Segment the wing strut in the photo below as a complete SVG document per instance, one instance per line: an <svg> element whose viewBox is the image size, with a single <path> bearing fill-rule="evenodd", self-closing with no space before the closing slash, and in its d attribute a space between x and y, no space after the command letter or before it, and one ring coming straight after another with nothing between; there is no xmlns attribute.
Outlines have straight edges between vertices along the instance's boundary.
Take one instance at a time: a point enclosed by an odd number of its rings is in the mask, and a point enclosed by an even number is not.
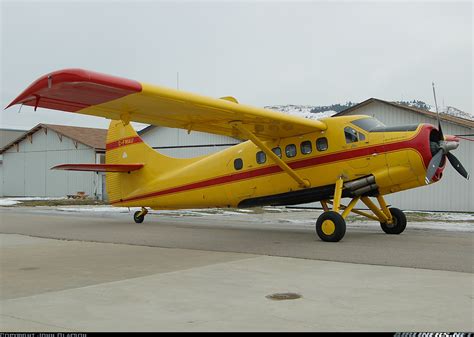
<svg viewBox="0 0 474 337"><path fill-rule="evenodd" d="M302 188L306 188L310 186L309 180L304 180L292 169L279 157L249 130L240 122L230 122L231 126L240 131L243 135L254 143L258 147L268 156L284 171L294 179Z"/></svg>

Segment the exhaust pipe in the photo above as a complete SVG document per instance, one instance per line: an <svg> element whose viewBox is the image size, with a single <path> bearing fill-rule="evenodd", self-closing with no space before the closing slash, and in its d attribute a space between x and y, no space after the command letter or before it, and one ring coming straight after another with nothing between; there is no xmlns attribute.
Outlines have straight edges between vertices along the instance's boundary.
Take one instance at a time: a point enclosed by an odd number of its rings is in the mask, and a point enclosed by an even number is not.
<svg viewBox="0 0 474 337"><path fill-rule="evenodd" d="M365 186L358 189L354 191L353 190L353 194L356 196L359 196L377 189L379 187L375 184L371 184L366 186Z"/></svg>
<svg viewBox="0 0 474 337"><path fill-rule="evenodd" d="M344 187L349 189L353 191L361 188L375 183L375 177L371 175L371 176L352 181L344 183Z"/></svg>

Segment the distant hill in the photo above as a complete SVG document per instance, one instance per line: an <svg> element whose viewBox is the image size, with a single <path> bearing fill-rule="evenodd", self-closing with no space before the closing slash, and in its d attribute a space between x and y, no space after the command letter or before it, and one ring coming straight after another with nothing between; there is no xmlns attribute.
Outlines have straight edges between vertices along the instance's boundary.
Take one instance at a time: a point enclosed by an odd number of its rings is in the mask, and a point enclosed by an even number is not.
<svg viewBox="0 0 474 337"><path fill-rule="evenodd" d="M326 106L298 105L283 105L265 106L265 108L280 111L292 115L302 116L311 119L319 119L331 116L357 104L359 104L350 101L343 104L339 103ZM439 108L440 113L454 116L470 120L474 120L474 115L471 114L450 106ZM416 108L435 112L436 110L434 107L421 100L414 100L410 101L393 101L395 103Z"/></svg>

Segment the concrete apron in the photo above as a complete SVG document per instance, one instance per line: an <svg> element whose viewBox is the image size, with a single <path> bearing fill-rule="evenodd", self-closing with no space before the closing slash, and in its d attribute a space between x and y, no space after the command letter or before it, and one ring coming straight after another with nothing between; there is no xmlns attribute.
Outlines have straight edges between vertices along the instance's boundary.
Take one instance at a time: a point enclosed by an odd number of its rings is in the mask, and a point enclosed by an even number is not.
<svg viewBox="0 0 474 337"><path fill-rule="evenodd" d="M311 260L197 250L173 249L115 244L42 239L16 235L1 235L1 278L0 329L4 331L251 331L473 331L473 274L456 272ZM277 301L269 299L267 295L288 292L300 294L299 299Z"/></svg>

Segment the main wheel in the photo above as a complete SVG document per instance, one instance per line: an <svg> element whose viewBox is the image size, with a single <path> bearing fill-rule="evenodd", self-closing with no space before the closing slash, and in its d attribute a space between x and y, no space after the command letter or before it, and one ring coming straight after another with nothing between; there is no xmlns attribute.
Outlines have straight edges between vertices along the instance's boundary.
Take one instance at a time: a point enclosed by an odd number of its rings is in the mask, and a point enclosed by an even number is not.
<svg viewBox="0 0 474 337"><path fill-rule="evenodd" d="M144 220L145 216L144 214L140 216L141 211L137 211L135 212L133 217L135 222L138 223L142 223Z"/></svg>
<svg viewBox="0 0 474 337"><path fill-rule="evenodd" d="M391 224L387 223L382 223L381 221L381 227L384 232L388 234L398 234L402 233L405 229L406 228L407 220L405 214L400 209L396 208L389 208L389 210L392 216L393 221Z"/></svg>
<svg viewBox="0 0 474 337"><path fill-rule="evenodd" d="M341 240L344 236L346 231L346 223L343 217L339 213L332 211L327 211L320 215L317 220L316 225L316 232L319 237L322 241L331 242L337 242Z"/></svg>

